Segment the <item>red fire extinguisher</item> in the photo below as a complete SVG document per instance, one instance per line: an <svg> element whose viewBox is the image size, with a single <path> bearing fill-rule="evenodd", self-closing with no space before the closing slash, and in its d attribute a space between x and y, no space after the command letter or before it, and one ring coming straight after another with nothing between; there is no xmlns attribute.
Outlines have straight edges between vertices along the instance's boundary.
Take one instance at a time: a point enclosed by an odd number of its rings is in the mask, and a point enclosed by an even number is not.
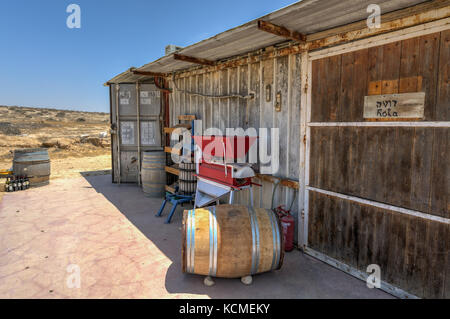
<svg viewBox="0 0 450 319"><path fill-rule="evenodd" d="M285 246L285 251L288 252L292 251L294 248L294 236L295 222L294 218L290 213L290 211L285 210L283 205L276 208L276 212L278 213L283 231L284 240Z"/></svg>

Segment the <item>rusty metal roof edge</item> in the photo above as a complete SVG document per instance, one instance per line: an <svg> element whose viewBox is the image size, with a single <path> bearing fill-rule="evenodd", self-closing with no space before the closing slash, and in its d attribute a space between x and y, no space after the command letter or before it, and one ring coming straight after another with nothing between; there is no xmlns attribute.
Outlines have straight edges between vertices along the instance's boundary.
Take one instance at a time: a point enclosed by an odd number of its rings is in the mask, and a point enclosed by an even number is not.
<svg viewBox="0 0 450 319"><path fill-rule="evenodd" d="M258 20L263 20L270 21L306 7L320 2L322 0L302 0L255 19L233 28L220 33L213 36L190 45L176 52L176 53L181 54L194 48L201 48L201 46L215 41L220 41L221 39L236 33L245 31L251 28L257 28L257 24ZM136 68L136 70L144 71L148 71L148 68L159 64L162 66L166 60L173 60L174 53L163 56L153 61ZM121 78L129 74L129 69L119 74L104 84L104 85L108 85L112 83L120 83ZM174 72L178 72L187 69L196 68L185 62L187 67L178 68L169 72L161 72L168 75ZM280 39L280 41L272 45L277 45L285 43L287 39ZM218 61L226 60L234 57L231 55L219 59ZM259 50L264 48L267 46L262 46ZM426 0L422 2L432 1L430 0ZM253 52L257 50L253 50L248 52ZM240 56L240 54L234 56ZM140 79L143 76L139 76ZM150 70L155 72L155 70Z"/></svg>
<svg viewBox="0 0 450 319"><path fill-rule="evenodd" d="M215 41L220 41L220 38L222 38L237 32L245 31L247 28L257 27L257 21L263 19L274 19L281 15L287 14L304 6L306 6L315 3L321 0L302 0L274 11L263 16L222 32L206 39L200 41L192 44L176 52L179 54L183 54L183 51L199 46L208 42ZM157 64L166 59L171 59L175 53L171 53L171 54L163 56L158 59L143 65L140 67L136 68L136 70L143 70L147 67L152 65ZM105 87L112 83L116 83L120 78L128 73L130 69L128 69L121 73L104 83ZM285 39L281 39L279 43L285 42Z"/></svg>

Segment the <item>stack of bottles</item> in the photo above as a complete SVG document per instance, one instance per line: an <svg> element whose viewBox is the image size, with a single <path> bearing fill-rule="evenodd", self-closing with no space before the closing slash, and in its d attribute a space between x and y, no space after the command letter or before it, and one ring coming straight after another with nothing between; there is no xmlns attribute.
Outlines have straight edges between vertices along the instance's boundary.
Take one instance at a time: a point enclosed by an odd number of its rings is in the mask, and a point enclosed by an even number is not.
<svg viewBox="0 0 450 319"><path fill-rule="evenodd" d="M5 192L12 192L29 189L30 185L29 179L25 176L12 176L7 178L5 185Z"/></svg>

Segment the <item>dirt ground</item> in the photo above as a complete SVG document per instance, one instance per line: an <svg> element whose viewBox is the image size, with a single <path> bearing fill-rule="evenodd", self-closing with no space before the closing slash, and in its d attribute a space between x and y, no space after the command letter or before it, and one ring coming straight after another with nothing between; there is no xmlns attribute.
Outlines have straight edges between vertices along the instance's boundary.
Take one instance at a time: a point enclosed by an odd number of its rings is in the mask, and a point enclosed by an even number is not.
<svg viewBox="0 0 450 319"><path fill-rule="evenodd" d="M13 155L13 150L17 149L42 147L48 149L51 161L51 179L79 177L81 172L92 172L88 175L109 173L111 168L109 121L109 113L83 112L53 109L35 108L12 106L0 106L0 169L8 169L12 167ZM0 185L0 191L4 191L2 185ZM0 180L1 184L5 180Z"/></svg>

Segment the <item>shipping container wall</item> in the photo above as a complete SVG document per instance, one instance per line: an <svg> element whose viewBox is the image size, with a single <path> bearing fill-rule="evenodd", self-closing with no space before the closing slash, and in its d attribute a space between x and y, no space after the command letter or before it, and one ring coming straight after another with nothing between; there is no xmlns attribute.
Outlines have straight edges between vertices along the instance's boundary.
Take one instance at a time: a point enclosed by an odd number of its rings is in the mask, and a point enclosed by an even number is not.
<svg viewBox="0 0 450 319"><path fill-rule="evenodd" d="M272 175L297 181L299 177L299 143L301 79L300 74L300 55L291 55L216 71L193 75L189 73L182 74L170 82L170 87L175 90L170 99L170 117L173 126L178 124L178 115L187 114L193 114L203 121L203 129L218 128L225 134L225 128L256 128L279 129L279 148L280 166L278 172ZM287 208L291 207L296 219L298 215L298 198L295 190L255 179L256 183L261 183L263 187L254 187L254 196L255 206L267 208L271 208L274 194L273 207L283 205ZM255 94L253 99L230 98L218 99L187 94L185 91L210 95L223 95L238 94L242 95ZM249 194L244 191L236 196L240 203L247 205L249 201ZM277 94L279 104L277 106Z"/></svg>
<svg viewBox="0 0 450 319"><path fill-rule="evenodd" d="M142 161L144 151L162 150L161 120L162 108L162 93L152 84L140 84L138 93L136 84L120 84L118 93L117 90L117 85L111 85L111 112L112 124L118 134L112 135L112 146L113 182L130 183L138 183L139 174L139 159ZM139 113L137 107L137 101L139 95ZM118 101L118 115L119 120L117 120L117 99ZM117 155L120 146L120 157Z"/></svg>

